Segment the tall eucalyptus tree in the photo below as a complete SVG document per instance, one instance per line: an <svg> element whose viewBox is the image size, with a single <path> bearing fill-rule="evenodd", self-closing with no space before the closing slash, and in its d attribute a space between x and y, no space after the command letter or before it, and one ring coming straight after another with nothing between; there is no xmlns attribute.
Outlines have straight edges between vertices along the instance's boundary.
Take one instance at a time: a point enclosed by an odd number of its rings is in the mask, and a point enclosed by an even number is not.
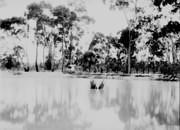
<svg viewBox="0 0 180 130"><path fill-rule="evenodd" d="M36 51L35 66L37 72L39 71L38 62L38 47L41 42L40 41L42 38L44 34L44 25L49 21L46 21L50 18L45 14L43 13L44 9L50 9L51 7L51 5L49 4L44 3L46 2L42 2L38 3L33 3L27 6L27 11L26 13L27 19L31 19L35 20L36 26L35 34L36 40Z"/></svg>
<svg viewBox="0 0 180 130"><path fill-rule="evenodd" d="M121 10L122 11L123 11L126 21L128 25L128 30L133 30L134 26L134 23L136 23L137 15L138 7L137 9L137 4L138 0L113 0L107 1L109 0L103 0L104 2L105 3L110 2L110 7L111 9L115 9L117 8ZM129 36L128 40L129 39L127 43L125 44L128 44L128 73L131 73L131 43L134 42L134 39L132 39L130 31L129 32ZM129 13L130 15L133 11L134 14L133 17L127 18L129 17Z"/></svg>
<svg viewBox="0 0 180 130"><path fill-rule="evenodd" d="M77 16L75 12L72 11L68 8L64 6L60 6L62 5L55 7L52 11L52 13L54 17L54 23L55 25L58 29L58 34L59 32L58 37L59 37L62 44L61 48L62 54L62 67L61 69L63 73L64 70L64 66L65 58L64 49L67 49L68 45L68 41L67 40L69 36L71 30L75 21L77 20Z"/></svg>

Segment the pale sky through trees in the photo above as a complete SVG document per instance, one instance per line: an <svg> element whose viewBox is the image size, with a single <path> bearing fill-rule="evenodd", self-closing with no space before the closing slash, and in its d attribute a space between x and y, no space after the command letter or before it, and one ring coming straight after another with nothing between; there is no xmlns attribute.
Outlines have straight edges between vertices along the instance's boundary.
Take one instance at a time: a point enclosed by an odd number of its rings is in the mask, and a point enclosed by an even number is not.
<svg viewBox="0 0 180 130"><path fill-rule="evenodd" d="M88 26L87 27L86 33L84 35L81 39L79 44L85 52L87 49L93 36L95 32L99 32L103 33L107 35L116 35L117 32L127 27L127 23L124 15L122 11L116 10L110 10L109 5L105 5L102 0L84 0L87 12L87 14L95 20L95 23ZM3 4L0 8L0 19L7 18L14 16L23 16L27 6L28 5L33 2L39 2L43 0L2 0L1 0ZM44 0L44 1L48 2L54 6L63 5L67 5L68 2L73 0Z"/></svg>
<svg viewBox="0 0 180 130"><path fill-rule="evenodd" d="M104 5L102 1L103 0L87 0L86 2L87 12L88 10L88 15L92 16L95 20L96 21L94 25L90 28L91 31L100 32L107 34L113 34L120 30L125 28L127 25L123 13L117 10L118 11L110 11L108 5ZM35 2L39 2L43 0L4 0L4 6L1 6L0 11L0 19L15 16L23 16L25 10L28 4L29 4L35 1ZM49 4L50 3L54 6L56 6L60 4L62 4L66 5L68 0L49 0Z"/></svg>
<svg viewBox="0 0 180 130"><path fill-rule="evenodd" d="M100 32L105 34L106 35L116 35L118 31L119 31L126 28L127 26L127 21L125 17L124 12L117 9L118 10L110 10L110 6L106 3L105 5L102 0L54 0L44 0L44 1L49 3L53 5L54 7L59 5L63 5L67 6L69 1L70 2L76 2L78 3L85 2L85 7L87 11L87 15L91 17L95 20L95 24L91 24L86 27L86 31L83 37L81 37L79 44L81 46L83 51L86 51L93 37L95 32ZM34 2L39 2L43 0L1 0L0 1L0 19L13 17L14 16L23 16L25 11L26 11L27 5ZM147 0L146 2L143 0L138 0L143 6L147 4L148 5L149 5ZM132 12L130 16L130 13L126 11L128 10L124 10L127 16L131 17L133 13ZM151 12L153 11L148 11Z"/></svg>

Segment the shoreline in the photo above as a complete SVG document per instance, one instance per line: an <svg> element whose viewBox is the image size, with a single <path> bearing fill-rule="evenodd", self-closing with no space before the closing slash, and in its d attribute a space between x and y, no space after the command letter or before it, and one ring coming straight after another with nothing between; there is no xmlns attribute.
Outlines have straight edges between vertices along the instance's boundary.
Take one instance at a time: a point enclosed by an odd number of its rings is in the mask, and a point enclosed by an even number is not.
<svg viewBox="0 0 180 130"><path fill-rule="evenodd" d="M1 78L6 77L12 77L10 78L17 77L25 77L29 78L46 77L50 78L57 77L61 77L78 78L82 78L99 79L114 79L118 80L129 79L137 80L139 79L143 79L155 81L169 81L173 82L176 81L180 81L180 76L179 78L177 77L173 80L169 80L166 78L164 78L164 75L160 74L151 74L153 73L147 74L138 74L136 73L132 74L114 73L90 73L86 72L72 73L63 73L60 71L49 72L49 71L40 72L32 71L28 72L20 71L2 71L1 69L0 74L0 76Z"/></svg>

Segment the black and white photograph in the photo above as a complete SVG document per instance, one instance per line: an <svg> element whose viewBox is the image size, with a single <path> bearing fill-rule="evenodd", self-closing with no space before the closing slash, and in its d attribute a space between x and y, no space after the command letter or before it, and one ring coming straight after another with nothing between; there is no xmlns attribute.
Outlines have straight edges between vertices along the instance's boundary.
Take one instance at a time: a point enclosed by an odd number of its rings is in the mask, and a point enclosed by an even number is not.
<svg viewBox="0 0 180 130"><path fill-rule="evenodd" d="M0 0L0 130L180 130L180 0Z"/></svg>

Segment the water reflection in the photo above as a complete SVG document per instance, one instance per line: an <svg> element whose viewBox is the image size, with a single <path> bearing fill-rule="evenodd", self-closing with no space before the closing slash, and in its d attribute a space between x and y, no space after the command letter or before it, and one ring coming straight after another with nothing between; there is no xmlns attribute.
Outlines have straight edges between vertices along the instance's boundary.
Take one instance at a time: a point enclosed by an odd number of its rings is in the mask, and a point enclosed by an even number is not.
<svg viewBox="0 0 180 130"><path fill-rule="evenodd" d="M105 80L105 88L102 90L90 90L89 81L88 79L54 79L38 78L34 80L29 78L24 79L18 78L13 78L11 79L5 79L0 82L0 129L27 130L60 130L58 129L67 130L97 130L102 129L107 130L111 129L116 130L116 129L127 130L146 130L151 129L155 130L164 129L179 129L179 86L178 82L164 82L143 80Z"/></svg>
<svg viewBox="0 0 180 130"><path fill-rule="evenodd" d="M136 112L135 107L133 103L132 90L130 82L125 82L124 85L123 89L118 88L117 93L117 98L118 96L117 102L118 100L117 104L119 107L119 112L118 112L120 120L122 120L124 122L128 122L130 119L135 117L136 116Z"/></svg>
<svg viewBox="0 0 180 130"><path fill-rule="evenodd" d="M73 105L73 108L68 107L68 108L58 104L55 104L52 106L53 107L48 109L48 108L44 106L40 106L36 108L35 109L33 115L34 113L35 118L35 122L33 123L27 123L25 127L23 127L27 130L37 130L41 129L46 130L60 130L58 129L67 130L81 130L81 129L83 130L89 125L88 122L83 121L81 122L77 122L77 120L79 117L80 119L81 113L77 105Z"/></svg>
<svg viewBox="0 0 180 130"><path fill-rule="evenodd" d="M105 103L104 91L102 90L90 90L89 95L90 104L92 109L99 110L100 110L104 107Z"/></svg>

